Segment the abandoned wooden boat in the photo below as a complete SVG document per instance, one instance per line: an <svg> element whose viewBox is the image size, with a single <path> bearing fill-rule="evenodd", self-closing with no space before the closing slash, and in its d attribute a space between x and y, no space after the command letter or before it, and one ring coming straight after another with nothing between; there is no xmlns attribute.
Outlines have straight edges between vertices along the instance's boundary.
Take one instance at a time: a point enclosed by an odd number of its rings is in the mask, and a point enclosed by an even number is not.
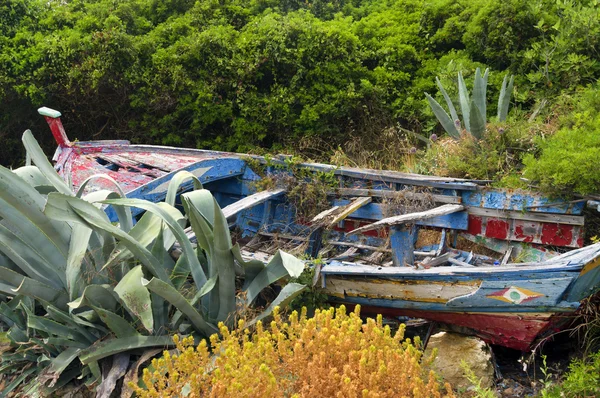
<svg viewBox="0 0 600 398"><path fill-rule="evenodd" d="M551 199L535 193L487 188L486 182L308 163L293 164L294 170L302 170L300 176L294 175L288 158L275 159L213 151L131 144L127 141L69 142L61 123L59 112L42 107L39 111L46 119L59 146L54 157L56 171L77 190L87 178L96 174L107 174L120 183L128 196L156 201L164 199L168 183L177 171L186 170L198 177L220 203L248 257L266 259L278 248L285 247L303 251L316 258L316 280L334 302L362 305L363 311L395 316L417 317L465 328L492 343L526 351L538 339L564 325L578 309L582 300L600 290L600 244L583 247L584 199L570 202ZM309 176L328 175L322 201L330 206L317 214L300 214L291 194L298 186L318 184ZM97 179L88 185L88 189L111 189L103 179ZM192 189L191 183L182 189Z"/></svg>

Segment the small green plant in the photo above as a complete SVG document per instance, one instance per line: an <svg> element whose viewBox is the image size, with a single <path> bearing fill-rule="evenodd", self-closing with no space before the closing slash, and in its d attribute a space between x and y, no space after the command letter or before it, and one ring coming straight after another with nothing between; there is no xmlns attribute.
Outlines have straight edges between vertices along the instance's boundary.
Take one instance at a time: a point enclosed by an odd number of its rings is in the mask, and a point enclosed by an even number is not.
<svg viewBox="0 0 600 398"><path fill-rule="evenodd" d="M490 388L485 388L481 386L481 380L477 378L474 372L469 366L465 360L461 360L461 364L460 365L468 381L472 384L476 398L496 398L496 393Z"/></svg>
<svg viewBox="0 0 600 398"><path fill-rule="evenodd" d="M459 101L462 117L462 124L452 100L444 88L439 78L436 77L436 82L445 100L450 112L451 117L435 99L427 93L425 94L434 113L447 133L455 139L461 139L461 127L463 124L466 132L478 139L482 138L485 131L487 118L487 101L486 94L489 70L487 68L482 77L480 68L476 68L472 96L469 95L462 73L458 72L458 85ZM508 111L514 81L514 75L509 78L507 74L503 81L498 101L498 107L497 122L505 122Z"/></svg>
<svg viewBox="0 0 600 398"><path fill-rule="evenodd" d="M575 359L569 366L569 370L561 383L552 382L548 376L546 365L545 357L543 357L543 362L542 371L545 377L542 381L543 387L538 395L544 398L559 398L566 397L570 398L581 397L596 397L600 396L600 352L596 352L585 359Z"/></svg>

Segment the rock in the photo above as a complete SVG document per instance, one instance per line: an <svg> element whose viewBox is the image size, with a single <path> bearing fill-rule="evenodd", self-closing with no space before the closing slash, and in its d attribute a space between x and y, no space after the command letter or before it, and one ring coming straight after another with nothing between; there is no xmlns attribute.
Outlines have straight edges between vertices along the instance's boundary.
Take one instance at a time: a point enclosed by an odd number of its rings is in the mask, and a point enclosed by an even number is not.
<svg viewBox="0 0 600 398"><path fill-rule="evenodd" d="M489 388L493 387L494 381L494 367L492 361L492 357L487 344L478 338L449 332L441 332L431 336L425 354L426 359L434 349L437 349L437 355L431 366L433 370L443 377L445 381L449 382L455 390L466 390L473 385L466 377L461 362L465 361L469 369L474 373L476 378L480 381L480 388Z"/></svg>

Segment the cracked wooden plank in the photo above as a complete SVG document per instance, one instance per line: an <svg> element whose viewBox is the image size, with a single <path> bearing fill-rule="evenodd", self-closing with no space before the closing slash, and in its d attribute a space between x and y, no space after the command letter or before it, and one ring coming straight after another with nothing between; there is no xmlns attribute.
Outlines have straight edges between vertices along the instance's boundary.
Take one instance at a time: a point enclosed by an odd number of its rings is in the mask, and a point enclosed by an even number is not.
<svg viewBox="0 0 600 398"><path fill-rule="evenodd" d="M445 204L447 205L440 206L430 210L412 213L386 218L376 222L356 229L349 232L348 235L350 235L374 229L379 229L395 225L404 224L421 220L432 218L457 212L464 210L464 206L453 204Z"/></svg>

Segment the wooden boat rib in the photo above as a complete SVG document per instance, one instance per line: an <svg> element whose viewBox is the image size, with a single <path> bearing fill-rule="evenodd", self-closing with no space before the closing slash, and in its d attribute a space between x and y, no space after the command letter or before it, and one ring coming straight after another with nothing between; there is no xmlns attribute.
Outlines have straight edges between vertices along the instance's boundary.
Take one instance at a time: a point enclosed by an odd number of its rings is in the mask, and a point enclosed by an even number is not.
<svg viewBox="0 0 600 398"><path fill-rule="evenodd" d="M332 301L363 306L363 310L395 316L417 317L466 328L490 342L526 351L540 337L565 324L580 306L580 301L600 290L600 244L583 247L584 201L557 201L536 193L486 188L483 181L477 181L308 163L297 166L315 172L332 172L340 185L327 193L331 208L310 222L298 218L283 189L255 192L256 181L262 179L250 165L266 161L262 158L223 152L131 144L126 141L69 142L60 120L60 112L41 107L40 112L45 117L59 146L53 159L59 174L77 190L85 180L97 174L107 174L120 183L128 196L156 201L164 199L169 181L177 171L186 170L197 176L224 208L244 247L244 255L266 260L276 242L305 247L308 253L326 257L320 272L320 284ZM429 200L431 207L414 212L389 215L390 207L385 201L399 197L404 201ZM457 248L460 242L471 241L487 249L488 256ZM422 231L434 231L439 240L417 248ZM103 179L94 179L87 189L112 189ZM284 164L283 160L274 159L269 164ZM115 218L110 207L106 213ZM182 189L191 189L191 183Z"/></svg>

